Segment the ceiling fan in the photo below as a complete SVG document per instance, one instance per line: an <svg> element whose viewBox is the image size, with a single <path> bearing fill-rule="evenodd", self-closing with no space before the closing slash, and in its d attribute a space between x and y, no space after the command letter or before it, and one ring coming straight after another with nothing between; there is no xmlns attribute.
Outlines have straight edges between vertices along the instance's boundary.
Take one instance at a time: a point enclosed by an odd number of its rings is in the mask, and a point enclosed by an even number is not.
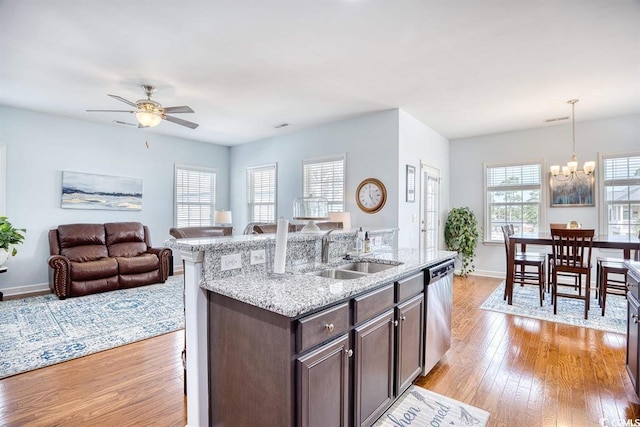
<svg viewBox="0 0 640 427"><path fill-rule="evenodd" d="M138 121L138 127L156 127L163 119L193 129L197 128L199 124L168 115L166 113L195 113L189 106L164 107L158 102L151 100L151 96L155 92L156 88L151 85L141 85L148 99L139 99L135 103L116 95L108 94L111 97L127 104L137 109L135 110L85 110L88 112L126 112L135 114Z"/></svg>

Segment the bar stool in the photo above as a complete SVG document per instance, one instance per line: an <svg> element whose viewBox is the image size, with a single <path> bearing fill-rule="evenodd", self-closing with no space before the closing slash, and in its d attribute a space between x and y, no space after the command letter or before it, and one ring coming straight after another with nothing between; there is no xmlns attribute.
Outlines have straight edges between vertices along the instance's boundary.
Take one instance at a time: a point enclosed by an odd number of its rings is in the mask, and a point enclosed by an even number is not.
<svg viewBox="0 0 640 427"><path fill-rule="evenodd" d="M514 255L514 260L513 283L520 283L522 287L525 284L530 284L538 286L539 290L539 298L540 306L543 306L545 283L546 276L545 271L546 255L532 252L517 252ZM507 262L509 262L509 242L510 238L514 233L513 226L509 224L501 227L503 232ZM505 287L504 299L508 298ZM536 271L532 271L526 267L533 267Z"/></svg>
<svg viewBox="0 0 640 427"><path fill-rule="evenodd" d="M624 265L623 260L615 258L599 258L597 260L597 279L596 296L601 307L603 317L605 313L607 294L626 296L628 288L627 285L627 277L628 269Z"/></svg>

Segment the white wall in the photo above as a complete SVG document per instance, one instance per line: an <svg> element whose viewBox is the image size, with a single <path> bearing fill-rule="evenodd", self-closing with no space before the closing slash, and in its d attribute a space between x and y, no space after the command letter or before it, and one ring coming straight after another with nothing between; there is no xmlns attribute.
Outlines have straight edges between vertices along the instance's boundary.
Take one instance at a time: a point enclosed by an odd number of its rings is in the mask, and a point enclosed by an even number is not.
<svg viewBox="0 0 640 427"><path fill-rule="evenodd" d="M113 221L139 221L149 226L153 245L160 246L169 236L169 230L173 225L174 193L174 163L187 164L218 169L218 202L222 205L229 204L229 147L152 134L142 129L98 124L24 110L0 106L0 145L6 145L6 213L14 226L27 229L26 242L18 247L18 255L6 263L10 270L0 277L0 289L48 283L47 259L49 255L47 232L59 224L85 222L98 223ZM110 175L143 178L143 210L136 212L120 211L61 209L61 172L65 170ZM174 126L170 122L160 126Z"/></svg>
<svg viewBox="0 0 640 427"><path fill-rule="evenodd" d="M449 208L449 141L444 137L433 130L404 111L399 110L399 173L400 177L397 190L399 195L398 216L398 225L400 229L398 237L399 246L413 248L419 248L420 238L420 190L421 186L420 171L421 161L440 171L440 216L441 220L440 233L440 247L444 249L443 228ZM416 167L416 203L406 203L406 164Z"/></svg>
<svg viewBox="0 0 640 427"><path fill-rule="evenodd" d="M302 163L303 159L342 153L346 153L346 211L351 213L353 227L387 227L396 226L398 219L397 207L398 201L398 115L397 110L386 110L324 125L312 129L251 143L231 147L231 207L233 214L235 232L241 233L248 221L246 198L246 168L271 163L278 163L277 215L291 219L293 211L293 199L302 196ZM355 201L355 192L359 183L368 176L380 179L385 184L388 194L388 199L384 208L376 214L366 214L359 210Z"/></svg>
<svg viewBox="0 0 640 427"><path fill-rule="evenodd" d="M521 162L542 159L546 175L551 164L566 164L572 155L571 123L535 129L452 140L450 146L450 166L451 170L450 201L451 208L469 206L484 225L483 188L483 164ZM576 150L579 163L589 160L598 161L599 154L628 152L640 150L640 115L631 115L601 120L581 122L576 123ZM596 207L575 208L563 207L549 208L548 179L545 175L545 209L542 227L547 228L549 223L562 223L574 219L580 221L584 227L592 227L598 229L601 195L596 196ZM477 274L504 276L505 264L504 246L500 244L487 244L479 243L475 265ZM598 162L596 180L598 184L601 177L600 164Z"/></svg>

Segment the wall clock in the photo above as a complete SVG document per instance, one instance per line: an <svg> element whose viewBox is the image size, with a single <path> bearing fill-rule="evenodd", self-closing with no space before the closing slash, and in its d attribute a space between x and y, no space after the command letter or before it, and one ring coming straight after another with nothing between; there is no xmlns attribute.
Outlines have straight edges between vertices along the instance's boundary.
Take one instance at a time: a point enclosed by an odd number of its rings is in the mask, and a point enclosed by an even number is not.
<svg viewBox="0 0 640 427"><path fill-rule="evenodd" d="M362 181L357 188L356 193L356 201L359 208L366 213L375 213L382 209L386 202L387 194L384 184L380 180L373 178L367 178Z"/></svg>

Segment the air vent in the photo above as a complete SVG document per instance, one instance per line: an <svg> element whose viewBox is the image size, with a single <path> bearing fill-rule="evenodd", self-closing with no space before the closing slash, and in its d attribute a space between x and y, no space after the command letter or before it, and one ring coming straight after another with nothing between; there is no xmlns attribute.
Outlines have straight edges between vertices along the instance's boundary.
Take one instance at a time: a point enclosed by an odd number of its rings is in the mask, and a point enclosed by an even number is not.
<svg viewBox="0 0 640 427"><path fill-rule="evenodd" d="M569 119L569 116L565 116L565 117L552 118L544 120L545 123L549 123L558 121L567 120Z"/></svg>

